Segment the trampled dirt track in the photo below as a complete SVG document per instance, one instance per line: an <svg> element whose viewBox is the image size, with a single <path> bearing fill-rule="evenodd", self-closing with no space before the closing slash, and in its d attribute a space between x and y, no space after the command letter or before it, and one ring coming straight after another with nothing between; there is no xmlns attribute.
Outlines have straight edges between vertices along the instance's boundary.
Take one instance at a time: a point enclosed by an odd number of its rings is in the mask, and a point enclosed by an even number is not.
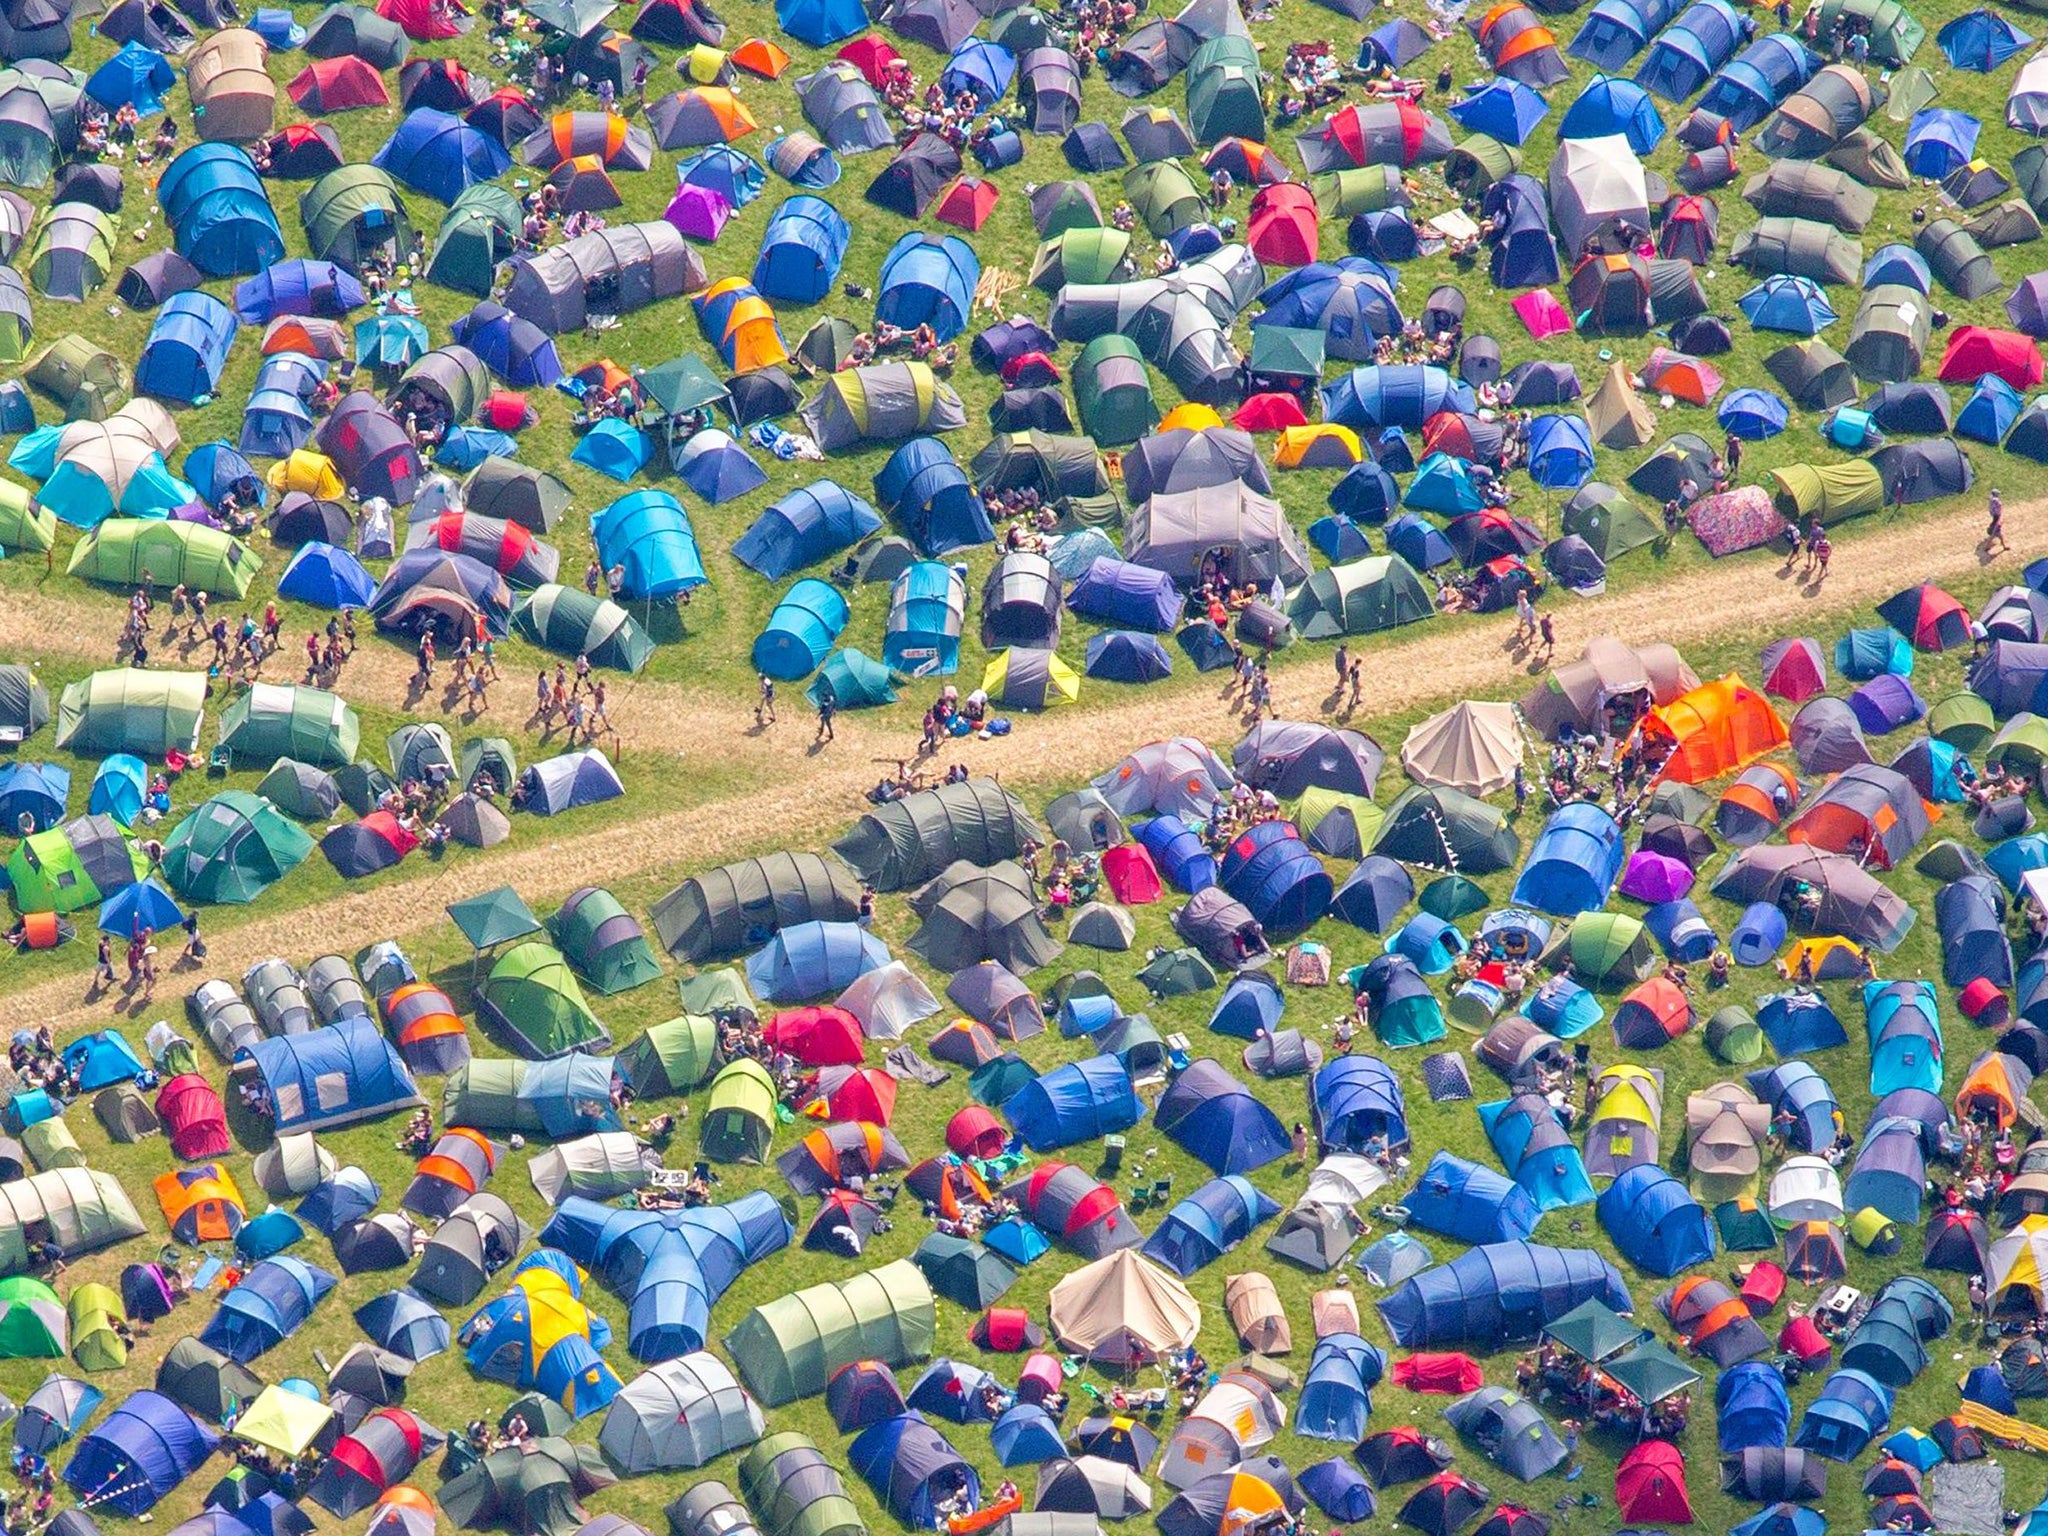
<svg viewBox="0 0 2048 1536"><path fill-rule="evenodd" d="M792 699L780 725L755 734L746 704L711 700L670 684L628 680L611 686L625 774L664 772L687 776L691 755L714 750L760 786L748 793L586 833L522 817L517 836L491 855L438 866L413 865L402 883L381 882L310 911L280 914L209 935L208 974L236 975L267 954L309 958L343 934L403 939L443 920L446 904L509 882L537 906L576 887L713 864L773 841L814 847L858 814L861 792L916 743L913 715L839 717L836 742L817 754L801 699ZM1554 605L1560 660L1575 655L1586 638L1605 633L1630 642L1668 641L1684 648L1731 632L1824 632L1916 580L1952 581L1984 569L1982 504L1973 499L1951 512L1839 539L1832 571L1820 590L1800 585L1771 562L1744 558L1665 585ZM1144 694L1086 713L1018 717L1006 741L957 745L971 766L1021 788L1074 779L1109 766L1136 744L1175 733L1222 741L1241 733L1243 722L1218 673L1215 685L1174 694L1169 709ZM1360 726L1440 700L1517 696L1532 680L1530 661L1511 650L1511 615L1440 625L1368 648L1365 703L1347 723ZM67 654L105 659L118 617L114 607L29 596L0 603L0 655ZM107 1002L84 1003L80 971L0 998L0 1029L51 1021L60 1028L107 1013ZM1271 677L1276 711L1284 718L1321 717L1330 689L1328 651L1319 647L1283 653ZM390 709L404 701L412 661L398 648L371 643L348 664L340 687L346 697ZM2007 507L2005 528L2016 552L1996 559L2016 579L2026 551L2048 547L2048 501ZM531 705L531 681L507 675L492 713L522 719ZM185 982L174 974L147 1015L170 1013ZM279 680L297 675L289 639L267 672ZM442 719L439 690L413 713ZM175 647L159 664L179 665ZM700 744L671 756L676 742Z"/></svg>

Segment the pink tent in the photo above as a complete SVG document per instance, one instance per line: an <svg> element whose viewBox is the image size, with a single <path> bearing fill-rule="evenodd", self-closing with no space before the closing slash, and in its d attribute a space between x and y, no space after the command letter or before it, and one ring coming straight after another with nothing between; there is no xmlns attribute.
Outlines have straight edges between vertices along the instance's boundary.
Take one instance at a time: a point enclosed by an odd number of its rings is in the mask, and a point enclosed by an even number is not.
<svg viewBox="0 0 2048 1536"><path fill-rule="evenodd" d="M1556 298L1546 289L1533 289L1512 300L1511 306L1534 339L1539 340L1572 330L1571 317Z"/></svg>
<svg viewBox="0 0 2048 1536"><path fill-rule="evenodd" d="M1063 1389L1062 1369L1058 1357L1040 1351L1030 1356L1021 1372L1016 1396L1023 1402L1042 1402L1045 1397Z"/></svg>
<svg viewBox="0 0 2048 1536"><path fill-rule="evenodd" d="M1620 883L1622 894L1654 905L1679 899L1687 894L1694 882L1694 872L1682 860L1650 850L1639 850L1630 856Z"/></svg>
<svg viewBox="0 0 2048 1536"><path fill-rule="evenodd" d="M681 186L663 214L664 219L686 237L707 241L715 241L734 210L725 197L714 189L694 184Z"/></svg>

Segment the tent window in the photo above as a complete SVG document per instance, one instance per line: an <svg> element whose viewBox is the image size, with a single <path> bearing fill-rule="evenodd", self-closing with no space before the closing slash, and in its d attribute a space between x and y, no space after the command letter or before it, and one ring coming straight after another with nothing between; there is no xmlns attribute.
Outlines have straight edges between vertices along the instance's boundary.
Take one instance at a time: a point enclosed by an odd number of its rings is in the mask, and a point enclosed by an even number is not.
<svg viewBox="0 0 2048 1536"><path fill-rule="evenodd" d="M350 1101L349 1079L347 1073L336 1072L318 1074L314 1080L314 1089L317 1105L324 1110L335 1110L346 1106Z"/></svg>
<svg viewBox="0 0 2048 1536"><path fill-rule="evenodd" d="M274 1088L275 1118L284 1121L295 1121L303 1117L305 1110L303 1095L299 1086L295 1084L283 1084Z"/></svg>

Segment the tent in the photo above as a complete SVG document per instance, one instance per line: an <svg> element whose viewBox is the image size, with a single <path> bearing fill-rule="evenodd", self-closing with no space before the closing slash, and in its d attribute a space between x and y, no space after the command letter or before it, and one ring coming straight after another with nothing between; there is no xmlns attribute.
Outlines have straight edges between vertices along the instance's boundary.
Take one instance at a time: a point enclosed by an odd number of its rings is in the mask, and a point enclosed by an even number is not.
<svg viewBox="0 0 2048 1536"><path fill-rule="evenodd" d="M1601 1194L1596 1213L1621 1252L1637 1267L1649 1273L1671 1276L1710 1260L1715 1250L1714 1231L1704 1210L1680 1181L1653 1163L1641 1163L1625 1171Z"/></svg>
<svg viewBox="0 0 2048 1536"><path fill-rule="evenodd" d="M245 791L226 790L201 804L175 825L166 839L161 871L174 892L193 900L247 902L299 864L312 851L312 840L264 800Z"/></svg>
<svg viewBox="0 0 2048 1536"><path fill-rule="evenodd" d="M351 1016L302 1034L256 1040L237 1052L236 1061L252 1062L279 1131L317 1130L416 1106L423 1102L396 1051L367 1017Z"/></svg>
<svg viewBox="0 0 2048 1536"><path fill-rule="evenodd" d="M1238 1174L1254 1170L1286 1155L1285 1135L1278 1118L1214 1060L1198 1059L1181 1072L1155 1108L1154 1122L1157 1129L1219 1174Z"/></svg>
<svg viewBox="0 0 2048 1536"><path fill-rule="evenodd" d="M761 1411L721 1361L701 1351L657 1364L633 1379L608 1407L598 1441L608 1460L625 1475L697 1468L720 1455L758 1441L765 1430Z"/></svg>
<svg viewBox="0 0 2048 1536"><path fill-rule="evenodd" d="M203 1463L218 1445L219 1435L199 1423L174 1401L150 1389L130 1394L95 1430L80 1441L63 1473L74 1494L89 1504L99 1503L130 1517L144 1515Z"/></svg>
<svg viewBox="0 0 2048 1536"><path fill-rule="evenodd" d="M859 1359L898 1365L928 1355L933 1335L933 1296L920 1270L905 1259L869 1271L772 1299L746 1313L723 1341L747 1386L765 1406L777 1407L823 1391L832 1372ZM825 1316L834 1319L829 1332L822 1322Z"/></svg>
<svg viewBox="0 0 2048 1536"><path fill-rule="evenodd" d="M1466 1341L1517 1341L1533 1338L1544 1323L1557 1319L1584 1300L1597 1299L1618 1310L1629 1310L1631 1303L1617 1272L1591 1250L1553 1248L1524 1241L1477 1246L1450 1263L1427 1269L1409 1278L1376 1304L1395 1342L1406 1348L1453 1346Z"/></svg>
<svg viewBox="0 0 2048 1536"><path fill-rule="evenodd" d="M1098 1055L1079 1062L1063 1065L1033 1080L1001 1106L1005 1117L1033 1151L1049 1151L1129 1128L1143 1114L1127 1071L1113 1055Z"/></svg>

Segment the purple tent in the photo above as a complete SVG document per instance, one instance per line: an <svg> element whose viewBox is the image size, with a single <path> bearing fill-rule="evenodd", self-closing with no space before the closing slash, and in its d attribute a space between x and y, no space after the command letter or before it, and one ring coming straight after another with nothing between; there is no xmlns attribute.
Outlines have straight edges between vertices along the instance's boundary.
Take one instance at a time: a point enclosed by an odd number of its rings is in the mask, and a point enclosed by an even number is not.
<svg viewBox="0 0 2048 1536"><path fill-rule="evenodd" d="M1677 900L1687 894L1694 882L1694 873L1684 861L1655 851L1639 849L1630 856L1620 882L1620 889L1623 894L1654 905Z"/></svg>
<svg viewBox="0 0 2048 1536"><path fill-rule="evenodd" d="M1056 349L1057 342L1045 329L1029 319L1014 317L990 326L977 335L972 345L972 357L977 363L998 370L1017 357L1036 351L1049 353Z"/></svg>
<svg viewBox="0 0 2048 1536"><path fill-rule="evenodd" d="M1928 706L1921 700L1905 677L1887 672L1864 683L1849 695L1847 703L1867 735L1883 735L1924 717Z"/></svg>
<svg viewBox="0 0 2048 1536"><path fill-rule="evenodd" d="M2005 303L2006 312L2015 328L2034 338L2048 338L2048 272L2038 272L2022 278Z"/></svg>
<svg viewBox="0 0 2048 1536"><path fill-rule="evenodd" d="M1067 606L1074 612L1122 627L1164 633L1171 632L1177 625L1185 605L1172 578L1166 573L1112 558L1098 556L1067 597Z"/></svg>
<svg viewBox="0 0 2048 1536"><path fill-rule="evenodd" d="M722 194L708 187L686 183L681 186L663 213L664 220L686 237L715 242L733 211L731 205Z"/></svg>

